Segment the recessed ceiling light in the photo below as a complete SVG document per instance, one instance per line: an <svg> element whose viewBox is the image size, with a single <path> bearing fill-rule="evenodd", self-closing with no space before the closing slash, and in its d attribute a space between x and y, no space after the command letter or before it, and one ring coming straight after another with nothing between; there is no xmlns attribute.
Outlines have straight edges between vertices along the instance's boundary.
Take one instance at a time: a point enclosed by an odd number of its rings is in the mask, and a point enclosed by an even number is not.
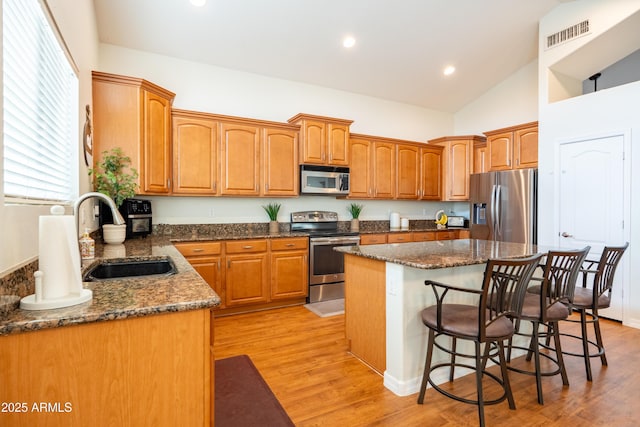
<svg viewBox="0 0 640 427"><path fill-rule="evenodd" d="M444 68L443 74L446 76L452 75L455 71L455 67L451 65L448 66Z"/></svg>
<svg viewBox="0 0 640 427"><path fill-rule="evenodd" d="M354 46L356 42L355 38L351 36L348 36L343 39L343 46L346 48L350 48Z"/></svg>
<svg viewBox="0 0 640 427"><path fill-rule="evenodd" d="M207 0L190 0L190 3L195 6L197 7L201 7L205 5L206 1Z"/></svg>

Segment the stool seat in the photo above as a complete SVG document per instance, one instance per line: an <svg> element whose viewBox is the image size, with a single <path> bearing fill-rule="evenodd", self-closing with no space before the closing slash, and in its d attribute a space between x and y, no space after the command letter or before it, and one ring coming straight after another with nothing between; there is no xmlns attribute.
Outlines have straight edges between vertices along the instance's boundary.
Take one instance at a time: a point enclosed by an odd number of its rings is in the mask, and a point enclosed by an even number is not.
<svg viewBox="0 0 640 427"><path fill-rule="evenodd" d="M441 332L464 338L472 339L479 336L479 311L477 306L457 304L444 304L441 306L442 314L442 328ZM509 338L514 333L514 326L512 321L505 317L501 317L486 327L486 341L492 341ZM422 320L425 325L430 328L437 329L437 306L432 306L423 310L421 314Z"/></svg>

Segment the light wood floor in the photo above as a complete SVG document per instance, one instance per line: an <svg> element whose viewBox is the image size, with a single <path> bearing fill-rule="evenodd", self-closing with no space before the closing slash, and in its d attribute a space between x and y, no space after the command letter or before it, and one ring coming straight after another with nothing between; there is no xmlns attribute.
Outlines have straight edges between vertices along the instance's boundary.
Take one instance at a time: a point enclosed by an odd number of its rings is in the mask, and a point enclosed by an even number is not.
<svg viewBox="0 0 640 427"><path fill-rule="evenodd" d="M297 426L448 426L477 425L477 407L448 399L431 389L427 390L424 406L416 403L417 395L399 397L383 387L381 377L348 353L344 333L344 315L322 319L301 306L215 318L215 359L248 354L291 418ZM570 386L564 388L559 376L543 378L545 406L537 404L534 377L514 373L510 374L517 410L509 410L506 401L486 408L487 425L492 426L640 426L640 330L624 327L616 322L604 321L602 326L609 366L602 368L598 359L593 360L593 383L586 382L582 358L566 357ZM476 393L473 379L465 382L455 390ZM561 330L570 329L566 321L562 323Z"/></svg>

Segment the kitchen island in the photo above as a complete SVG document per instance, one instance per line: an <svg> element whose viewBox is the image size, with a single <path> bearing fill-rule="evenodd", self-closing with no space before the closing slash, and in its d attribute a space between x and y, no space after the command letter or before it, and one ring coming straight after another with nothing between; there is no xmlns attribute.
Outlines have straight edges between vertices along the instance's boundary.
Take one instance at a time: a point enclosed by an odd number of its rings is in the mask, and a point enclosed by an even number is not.
<svg viewBox="0 0 640 427"><path fill-rule="evenodd" d="M174 275L116 279L83 283L94 292L92 301L66 308L32 311L16 309L0 320L0 396L3 406L0 416L0 425L23 426L45 425L54 426L115 425L211 425L213 417L213 316L211 310L220 303L219 297L167 239L131 239L123 245L98 245L96 249L97 260L84 262L83 269L89 268L103 258L150 259L169 257L174 261L177 271Z"/></svg>
<svg viewBox="0 0 640 427"><path fill-rule="evenodd" d="M384 376L384 386L402 397L418 392L424 367L428 333L420 318L420 312L424 308L435 303L433 292L423 282L428 279L468 288L479 288L482 283L486 261L490 258L515 258L529 256L538 252L538 247L532 245L471 239L346 247L335 249L345 254L345 317L346 337L351 353ZM472 296L460 295L455 301L459 303L473 302ZM443 359L445 355L437 351L434 355L434 364ZM436 381L447 381L448 373L444 377Z"/></svg>

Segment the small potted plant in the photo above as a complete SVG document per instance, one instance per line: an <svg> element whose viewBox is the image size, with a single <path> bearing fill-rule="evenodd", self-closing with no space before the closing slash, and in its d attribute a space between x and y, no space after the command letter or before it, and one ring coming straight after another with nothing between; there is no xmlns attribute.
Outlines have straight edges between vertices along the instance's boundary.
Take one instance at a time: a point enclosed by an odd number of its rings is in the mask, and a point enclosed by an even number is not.
<svg viewBox="0 0 640 427"><path fill-rule="evenodd" d="M136 169L130 167L131 159L123 153L122 148L116 147L109 151L102 151L102 161L96 164L96 167L88 170L89 175L93 177L93 187L95 191L102 193L113 199L118 208L123 204L124 200L135 196L138 185L137 181L138 173ZM120 234L124 233L127 225L117 226L108 223L113 221L110 209L106 208L105 204L100 201L100 224L103 228L103 237L105 232L104 226L109 225L109 233L113 233L115 228L121 228L116 232Z"/></svg>
<svg viewBox="0 0 640 427"><path fill-rule="evenodd" d="M351 203L348 208L348 210L352 217L351 224L351 231L355 232L359 231L359 216L363 208L363 204Z"/></svg>
<svg viewBox="0 0 640 427"><path fill-rule="evenodd" d="M266 212L270 220L269 225L269 233L273 234L277 234L279 231L279 225L277 219L278 214L281 206L279 203L271 203L262 206Z"/></svg>

